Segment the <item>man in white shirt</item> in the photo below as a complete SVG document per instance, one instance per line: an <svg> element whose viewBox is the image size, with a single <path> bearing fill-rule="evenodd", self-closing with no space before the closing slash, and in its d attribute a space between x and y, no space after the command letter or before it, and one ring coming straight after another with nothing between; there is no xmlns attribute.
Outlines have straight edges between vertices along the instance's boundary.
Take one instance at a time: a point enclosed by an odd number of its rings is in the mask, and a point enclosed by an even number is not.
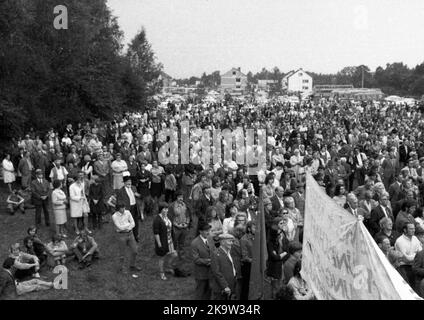
<svg viewBox="0 0 424 320"><path fill-rule="evenodd" d="M400 261L400 265L398 269L399 272L402 276L409 284L412 288L415 284L414 274L412 271L412 264L417 253L423 249L421 243L415 235L415 226L411 223L407 223L403 228L403 235L398 238L395 243L395 249L403 254L403 257Z"/></svg>
<svg viewBox="0 0 424 320"><path fill-rule="evenodd" d="M132 231L135 226L134 220L131 214L128 210L125 210L125 205L122 203L118 203L116 206L117 211L112 215L112 219L119 239L119 243L121 247L120 252L121 253L120 260L120 271L124 270L124 252L129 250L129 271L141 271L141 268L135 266L135 262L138 248ZM139 276L133 275L134 278Z"/></svg>

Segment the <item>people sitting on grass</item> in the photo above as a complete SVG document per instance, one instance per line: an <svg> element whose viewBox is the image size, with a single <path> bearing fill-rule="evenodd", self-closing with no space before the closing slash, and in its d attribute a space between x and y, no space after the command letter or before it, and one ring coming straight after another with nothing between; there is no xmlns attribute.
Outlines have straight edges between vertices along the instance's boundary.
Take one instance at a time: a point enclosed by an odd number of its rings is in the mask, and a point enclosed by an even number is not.
<svg viewBox="0 0 424 320"><path fill-rule="evenodd" d="M0 272L0 300L9 300L14 299L18 296L31 292L51 289L54 288L53 282L44 281L36 278L31 279L24 281L17 281L15 268L15 260L10 257L5 260L3 264L3 268Z"/></svg>
<svg viewBox="0 0 424 320"><path fill-rule="evenodd" d="M47 261L47 253L45 244L44 244L38 236L37 231L39 230L34 226L30 226L27 230L27 234L30 238L32 241L35 254L40 260L42 266L44 261Z"/></svg>
<svg viewBox="0 0 424 320"><path fill-rule="evenodd" d="M50 267L54 267L58 265L65 265L66 263L66 259L68 251L68 248L64 240L59 236L55 234L55 235L52 236L51 240L52 241L47 244L46 248L48 253L48 264Z"/></svg>
<svg viewBox="0 0 424 320"><path fill-rule="evenodd" d="M98 245L92 236L89 236L85 230L82 230L80 234L76 238L70 247L75 256L78 261L80 270L83 269L91 265L93 259L99 259L99 254Z"/></svg>
<svg viewBox="0 0 424 320"><path fill-rule="evenodd" d="M28 279L32 277L39 278L40 276L38 272L40 268L39 258L35 255L29 254L22 251L19 243L15 243L10 246L9 258L11 258L15 261L13 265L16 270L14 274L15 279L19 281Z"/></svg>
<svg viewBox="0 0 424 320"><path fill-rule="evenodd" d="M7 203L7 209L10 215L14 215L18 210L23 214L25 214L25 209L24 205L25 199L21 196L18 194L18 190L14 189L13 189L9 196L8 196L6 201Z"/></svg>

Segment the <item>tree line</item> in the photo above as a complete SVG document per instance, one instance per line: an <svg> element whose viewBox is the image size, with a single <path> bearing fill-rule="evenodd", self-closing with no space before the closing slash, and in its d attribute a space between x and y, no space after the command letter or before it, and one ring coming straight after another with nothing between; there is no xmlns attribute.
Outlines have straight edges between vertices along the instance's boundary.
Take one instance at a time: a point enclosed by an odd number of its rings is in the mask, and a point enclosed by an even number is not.
<svg viewBox="0 0 424 320"><path fill-rule="evenodd" d="M420 97L424 94L424 62L411 69L406 65L401 62L387 63L385 67L378 66L375 71L371 71L369 67L364 65L346 67L334 74L327 74L308 72L313 78L314 85L335 84L345 84L352 85L356 88L361 88L362 84L366 88L380 88L386 95L394 95ZM264 68L255 74L250 71L246 74L249 85L247 89L252 89L254 84L258 84L258 80L277 80L276 85L271 85L270 89L271 93L281 93L281 82L283 78L287 73L280 71L279 67L274 67L271 71ZM210 88L215 88L219 86L220 82L220 75L219 71L215 71L211 74L203 73L202 77L191 77L186 79L176 80L181 85L195 86L196 81L201 81L203 86Z"/></svg>
<svg viewBox="0 0 424 320"><path fill-rule="evenodd" d="M160 90L161 84L158 78L163 66L156 61L155 55L147 39L145 31L142 27L124 52L123 35L116 18L112 14L105 0L80 1L76 0L64 0L60 3L68 8L68 29L55 29L53 23L55 16L53 11L58 1L48 0L2 0L0 4L0 108L1 144L22 133L30 127L41 129L60 126L68 122L84 121L94 118L108 119L123 111L140 110L148 105L152 96Z"/></svg>

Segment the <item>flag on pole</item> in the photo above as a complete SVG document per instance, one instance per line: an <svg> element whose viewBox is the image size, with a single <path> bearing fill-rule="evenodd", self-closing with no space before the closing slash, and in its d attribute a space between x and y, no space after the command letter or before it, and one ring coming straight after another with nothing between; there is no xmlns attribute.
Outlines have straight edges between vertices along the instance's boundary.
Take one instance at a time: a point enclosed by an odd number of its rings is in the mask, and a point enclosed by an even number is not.
<svg viewBox="0 0 424 320"><path fill-rule="evenodd" d="M256 228L252 251L252 260L250 276L249 289L249 293L248 300L260 300L264 299L264 281L266 269L266 263L268 255L267 253L266 238L265 218L264 213L264 208L262 196L262 188L260 194L259 205L259 209L256 221Z"/></svg>

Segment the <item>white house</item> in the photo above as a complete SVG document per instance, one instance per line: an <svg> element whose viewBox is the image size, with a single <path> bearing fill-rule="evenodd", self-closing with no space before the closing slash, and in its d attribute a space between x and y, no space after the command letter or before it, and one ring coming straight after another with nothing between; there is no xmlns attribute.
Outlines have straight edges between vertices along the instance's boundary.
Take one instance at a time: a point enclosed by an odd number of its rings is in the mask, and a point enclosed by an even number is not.
<svg viewBox="0 0 424 320"><path fill-rule="evenodd" d="M241 93L246 89L247 83L247 76L241 72L240 68L232 68L231 70L221 75L221 82L220 87L223 92Z"/></svg>
<svg viewBox="0 0 424 320"><path fill-rule="evenodd" d="M313 78L301 68L295 71L291 71L283 77L282 82L282 88L290 92L301 92L305 94L312 94L313 90Z"/></svg>

